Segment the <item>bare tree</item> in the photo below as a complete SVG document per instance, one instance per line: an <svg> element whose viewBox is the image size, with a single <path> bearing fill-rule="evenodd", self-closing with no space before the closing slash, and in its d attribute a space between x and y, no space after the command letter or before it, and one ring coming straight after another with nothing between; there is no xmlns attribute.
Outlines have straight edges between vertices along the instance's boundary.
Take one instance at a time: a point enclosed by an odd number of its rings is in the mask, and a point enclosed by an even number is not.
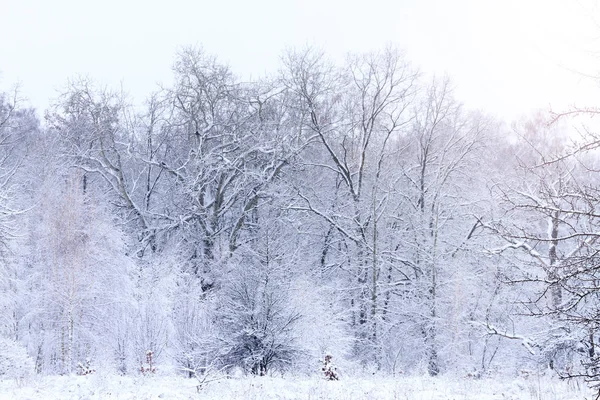
<svg viewBox="0 0 600 400"><path fill-rule="evenodd" d="M503 202L504 214L487 226L504 240L490 251L500 255L508 265L505 280L526 288L526 297L521 299L524 312L544 321L543 325L538 323L538 329L530 332L543 362L563 376L570 375L580 361L594 369L596 354L596 308L592 300L598 292L595 283L596 267L598 218L596 208L598 187L592 174L596 169L594 152L590 150L582 152L579 143L571 150L566 130L557 125L549 125L539 120L521 126L518 132L521 139L517 142L520 165L517 181L498 184L496 190Z"/></svg>
<svg viewBox="0 0 600 400"><path fill-rule="evenodd" d="M443 289L449 285L445 281L457 273L451 269L467 268L468 263L461 257L457 257L478 227L476 211L480 207L477 193L472 187L479 177L476 172L485 143L489 122L481 116L463 114L460 104L453 99L449 81L433 81L423 98L421 107L417 109L412 132L406 139L406 149L399 155L405 159L401 161L402 175L397 193L399 202L394 220L398 238L392 254L396 261L397 274L404 284L397 287L393 293L405 298L409 292L421 305L413 316L424 341L428 372L433 376L440 372L439 350L440 346L439 332L448 316L447 299Z"/></svg>
<svg viewBox="0 0 600 400"><path fill-rule="evenodd" d="M410 106L415 95L417 74L402 57L400 53L391 48L379 53L348 57L347 64L340 68L329 65L323 55L313 50L289 53L285 60L287 71L283 78L285 86L297 96L298 107L302 112L302 126L308 136L317 139L312 148L318 149L320 156L306 156L304 163L308 168L326 176L335 195L322 198L323 192L317 192L310 186L298 189L299 200L293 209L312 212L330 226L324 240L322 265L326 259L334 232L348 250L346 266L351 285L356 287L347 300L353 310L350 322L357 334L357 354L361 354L364 360L380 365L381 350L378 325L383 302L380 296L380 250L379 225L388 200L384 182L389 179L386 172L398 138L411 120Z"/></svg>
<svg viewBox="0 0 600 400"><path fill-rule="evenodd" d="M39 122L33 109L27 107L19 92L19 88L15 87L11 92L0 92L0 257L3 266L0 270L0 335L16 340L22 339L24 316L27 312L26 307L19 300L25 293L25 283L28 275L23 269L21 259L22 255L19 249L22 223L26 212L33 206L30 195L34 185L30 185L34 179L29 176L23 165L32 159L27 156L32 144L40 133Z"/></svg>

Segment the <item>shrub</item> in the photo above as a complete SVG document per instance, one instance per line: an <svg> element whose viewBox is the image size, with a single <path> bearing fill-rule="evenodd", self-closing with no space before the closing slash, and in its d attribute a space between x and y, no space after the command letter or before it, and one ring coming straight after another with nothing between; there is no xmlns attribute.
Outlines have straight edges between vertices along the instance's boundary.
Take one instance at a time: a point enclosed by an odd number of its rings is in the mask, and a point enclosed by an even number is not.
<svg viewBox="0 0 600 400"><path fill-rule="evenodd" d="M0 338L0 378L24 379L33 373L34 369L34 364L32 359L28 355L25 348L21 344L14 340L4 338Z"/></svg>

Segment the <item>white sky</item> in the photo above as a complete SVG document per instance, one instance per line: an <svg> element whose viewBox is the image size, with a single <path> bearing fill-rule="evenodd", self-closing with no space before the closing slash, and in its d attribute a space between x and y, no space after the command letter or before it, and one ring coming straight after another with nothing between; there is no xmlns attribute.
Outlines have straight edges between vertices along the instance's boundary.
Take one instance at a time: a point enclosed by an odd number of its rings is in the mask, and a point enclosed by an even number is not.
<svg viewBox="0 0 600 400"><path fill-rule="evenodd" d="M571 104L593 105L600 93L599 83L573 72L600 76L600 63L593 49L599 44L600 28L595 19L600 16L600 7L592 0L224 0L0 0L0 89L5 90L19 80L22 84L22 92L37 109L45 109L69 77L79 74L88 75L101 83L117 87L122 83L135 99L141 100L161 82L169 82L171 65L178 47L197 43L226 62L244 79L276 71L282 51L287 47L309 44L320 46L333 57L340 58L347 52L375 50L392 43L406 50L408 59L427 73L447 74L452 77L458 98L468 106L480 108L510 120L539 107L564 108Z"/></svg>

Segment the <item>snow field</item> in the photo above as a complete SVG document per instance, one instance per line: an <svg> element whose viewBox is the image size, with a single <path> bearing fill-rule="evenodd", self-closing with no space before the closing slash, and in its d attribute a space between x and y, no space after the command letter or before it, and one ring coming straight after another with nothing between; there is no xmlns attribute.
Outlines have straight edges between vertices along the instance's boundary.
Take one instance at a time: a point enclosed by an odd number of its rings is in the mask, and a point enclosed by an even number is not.
<svg viewBox="0 0 600 400"><path fill-rule="evenodd" d="M10 380L0 381L0 400L89 400L112 399L143 400L190 400L194 399L213 400L237 399L244 400L443 400L571 400L592 398L592 393L583 384L575 382L565 382L546 377L519 378L502 380L486 379L477 380L447 376L434 378L419 376L405 376L397 378L346 378L340 381L326 381L317 377L303 378L256 377L224 379L213 382L197 391L197 380L180 377L159 376L131 378L98 373L88 376L71 376L37 377L25 382Z"/></svg>

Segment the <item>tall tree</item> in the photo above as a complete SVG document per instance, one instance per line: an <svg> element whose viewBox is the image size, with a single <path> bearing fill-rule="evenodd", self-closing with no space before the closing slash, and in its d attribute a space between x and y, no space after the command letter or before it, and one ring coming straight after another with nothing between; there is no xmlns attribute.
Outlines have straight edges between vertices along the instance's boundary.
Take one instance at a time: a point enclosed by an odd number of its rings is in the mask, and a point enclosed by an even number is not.
<svg viewBox="0 0 600 400"><path fill-rule="evenodd" d="M477 198L478 193L472 189L482 184L481 176L476 173L488 131L488 121L481 116L462 113L460 104L453 99L449 81L433 81L422 98L422 104L416 111L411 133L406 136L400 162L402 174L399 180L396 195L399 203L393 222L396 227L396 244L391 253L396 260L396 275L402 284L393 293L406 299L407 294L420 304L411 317L423 339L428 372L433 376L439 373L440 330L444 328L444 322L450 317L448 283L458 271L468 268L470 263L460 254L478 226L477 210L481 205Z"/></svg>
<svg viewBox="0 0 600 400"><path fill-rule="evenodd" d="M379 366L381 353L378 325L382 302L380 295L380 249L379 224L388 199L384 181L390 178L384 174L395 143L411 119L409 108L415 95L416 73L397 51L388 49L383 52L349 57L345 65L338 68L328 64L323 55L313 50L288 53L286 60L286 72L283 77L284 85L297 96L297 107L302 111L301 122L307 136L315 138L314 147L320 156L309 155L304 162L311 170L323 176L330 192L317 191L311 186L299 188L297 205L293 209L308 211L322 219L328 226L324 241L322 264L326 263L333 237L340 241L347 250L341 265L348 273L348 284L355 288L347 299L352 310L349 322L357 334L356 354Z"/></svg>
<svg viewBox="0 0 600 400"><path fill-rule="evenodd" d="M39 122L33 109L27 107L19 92L18 87L9 92L0 92L0 265L0 335L13 339L22 339L22 329L23 319L27 306L22 300L26 295L25 274L21 267L19 246L22 233L19 228L24 213L32 204L30 194L33 189L29 175L24 167L24 163L31 160L27 158L30 145L36 138L39 133Z"/></svg>

